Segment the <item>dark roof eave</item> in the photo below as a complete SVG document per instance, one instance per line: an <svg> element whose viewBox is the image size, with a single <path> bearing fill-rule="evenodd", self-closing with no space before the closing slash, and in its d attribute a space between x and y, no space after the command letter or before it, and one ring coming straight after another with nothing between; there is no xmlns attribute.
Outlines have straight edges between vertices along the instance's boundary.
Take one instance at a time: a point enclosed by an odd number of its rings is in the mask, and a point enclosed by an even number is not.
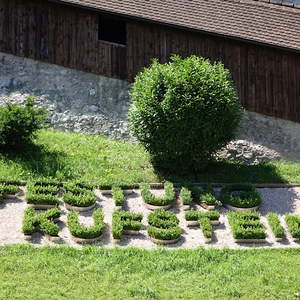
<svg viewBox="0 0 300 300"><path fill-rule="evenodd" d="M68 6L79 8L100 13L103 13L111 15L118 16L128 19L139 21L143 21L149 23L166 26L171 28L185 30L192 32L194 32L206 34L238 41L242 42L246 42L252 44L260 46L264 46L276 49L283 50L295 53L300 54L300 49L291 48L278 45L274 44L266 43L255 40L248 39L240 37L229 35L203 30L168 23L152 20L154 19L149 19L142 17L135 16L123 14L107 10L103 10L88 6L72 3L62 0L46 0L49 2L64 4Z"/></svg>

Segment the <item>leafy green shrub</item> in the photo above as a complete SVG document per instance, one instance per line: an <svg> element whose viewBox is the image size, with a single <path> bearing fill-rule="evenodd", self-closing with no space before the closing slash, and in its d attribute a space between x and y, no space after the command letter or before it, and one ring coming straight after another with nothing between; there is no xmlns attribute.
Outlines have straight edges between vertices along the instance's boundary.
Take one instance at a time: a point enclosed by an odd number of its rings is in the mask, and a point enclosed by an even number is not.
<svg viewBox="0 0 300 300"><path fill-rule="evenodd" d="M228 220L231 227L232 232L235 239L265 239L266 237L265 229L260 221L260 215L256 212L230 212L228 215Z"/></svg>
<svg viewBox="0 0 300 300"><path fill-rule="evenodd" d="M221 201L223 204L227 204L235 207L244 208L250 208L255 207L260 205L262 201L259 193L253 185L247 184L234 184L230 185L227 185L222 188L221 193Z"/></svg>
<svg viewBox="0 0 300 300"><path fill-rule="evenodd" d="M184 187L182 187L180 193L180 198L184 206L185 205L191 205L192 203L192 193L188 188Z"/></svg>
<svg viewBox="0 0 300 300"><path fill-rule="evenodd" d="M117 186L121 188L123 190L128 190L135 189L139 188L139 184L134 184L128 185L130 184L124 184L118 183ZM101 184L96 187L100 189L101 190L111 190L113 187L113 185L105 184Z"/></svg>
<svg viewBox="0 0 300 300"><path fill-rule="evenodd" d="M217 211L201 212L203 211L189 211L185 213L185 217L186 221L198 221L199 224L205 238L210 239L211 239L212 235L212 226L211 222L214 221L218 221L221 214Z"/></svg>
<svg viewBox="0 0 300 300"><path fill-rule="evenodd" d="M88 227L81 224L80 225L79 218L79 213L74 211L70 212L68 215L67 220L67 224L68 228L72 235L79 238L88 239L93 239L98 237L101 236L105 227L104 220L104 215L101 211L101 210L98 209L93 212L93 215L94 225Z"/></svg>
<svg viewBox="0 0 300 300"><path fill-rule="evenodd" d="M213 185L207 184L200 187L195 186L190 184L188 187L191 190L192 194L192 198L198 203L204 203L207 205L211 205L211 206L220 204L216 197L216 195L212 186Z"/></svg>
<svg viewBox="0 0 300 300"><path fill-rule="evenodd" d="M42 108L35 108L34 106L35 102L33 97L29 97L26 101L25 106L16 105L16 104L7 103L2 107L0 109L0 146L5 147L22 148L23 145L29 143L36 132L38 130L44 127L46 116L45 110Z"/></svg>
<svg viewBox="0 0 300 300"><path fill-rule="evenodd" d="M205 217L200 217L199 220L199 224L205 238L210 239L212 238L212 226L209 218Z"/></svg>
<svg viewBox="0 0 300 300"><path fill-rule="evenodd" d="M141 229L143 216L141 213L136 213L125 211L117 211L113 213L112 220L112 230L113 238L116 239L120 239L122 235L123 235L125 230L132 230L137 231Z"/></svg>
<svg viewBox="0 0 300 300"><path fill-rule="evenodd" d="M242 114L242 110L229 71L220 63L212 63L207 59L194 56L184 59L174 55L169 64L160 64L155 59L150 67L145 69L137 75L130 92L132 103L128 116L130 128L133 134L149 152L155 164L173 170L198 170L204 168L215 152L232 140L236 132Z"/></svg>
<svg viewBox="0 0 300 300"><path fill-rule="evenodd" d="M95 185L89 183L83 182L82 182L76 181L78 182L74 182L75 186L76 186L82 189L90 190L92 191L95 187Z"/></svg>
<svg viewBox="0 0 300 300"><path fill-rule="evenodd" d="M293 238L298 239L300 238L300 216L292 215L286 215L285 218L286 223L289 231Z"/></svg>
<svg viewBox="0 0 300 300"><path fill-rule="evenodd" d="M1 194L8 194L12 195L16 194L19 190L19 186L15 185L0 185L0 190Z"/></svg>
<svg viewBox="0 0 300 300"><path fill-rule="evenodd" d="M123 190L119 187L116 186L112 187L112 196L116 206L122 206L124 202L125 197L124 194Z"/></svg>
<svg viewBox="0 0 300 300"><path fill-rule="evenodd" d="M27 185L27 190L28 190L33 193L38 194L49 194L54 195L58 194L59 190L59 188L58 186L48 185L39 185L35 183L31 183Z"/></svg>
<svg viewBox="0 0 300 300"><path fill-rule="evenodd" d="M25 200L28 204L39 205L54 205L58 206L59 205L59 201L57 197L55 195L49 194L40 194L32 192L27 192L25 196Z"/></svg>
<svg viewBox="0 0 300 300"><path fill-rule="evenodd" d="M284 231L282 226L281 226L278 214L274 213L268 213L267 215L267 219L270 226L276 238L283 238L284 236Z"/></svg>
<svg viewBox="0 0 300 300"><path fill-rule="evenodd" d="M46 178L42 179L35 181L32 183L34 186L38 186L49 187L49 186L56 187L60 187L61 185L61 183L57 180L55 179Z"/></svg>
<svg viewBox="0 0 300 300"><path fill-rule="evenodd" d="M84 193L76 194L70 192L66 192L63 197L63 201L68 204L72 206L83 207L87 207L91 206L96 203L96 198L93 192L88 190L87 189Z"/></svg>
<svg viewBox="0 0 300 300"><path fill-rule="evenodd" d="M56 195L59 191L59 187L51 184L49 182L49 184L44 181L39 181L37 182L31 182L27 184L27 191L25 196L25 200L28 204L39 205L59 205L59 201Z"/></svg>
<svg viewBox="0 0 300 300"><path fill-rule="evenodd" d="M211 221L215 221L219 220L220 216L220 213L217 211L209 211L205 212L199 211L188 211L185 213L185 217L186 221L198 221L200 217L201 218L207 218Z"/></svg>
<svg viewBox="0 0 300 300"><path fill-rule="evenodd" d="M176 195L174 191L174 187L172 183L170 182L165 182L164 187L165 192L164 196L160 197L157 197L151 193L149 184L141 184L141 194L143 199L145 203L152 205L160 206L164 206L170 204L174 202L176 198Z"/></svg>
<svg viewBox="0 0 300 300"><path fill-rule="evenodd" d="M27 208L25 211L22 226L22 232L26 235L32 235L34 232L39 230L51 236L58 236L59 231L59 227L58 225L54 223L54 220L60 217L61 213L61 211L57 208L50 209L43 213L36 214L34 209L32 208Z"/></svg>
<svg viewBox="0 0 300 300"><path fill-rule="evenodd" d="M78 182L69 182L64 184L64 188L65 192L63 198L64 202L72 206L83 207L87 207L91 206L96 203L96 199L95 195L93 191L93 186L86 183Z"/></svg>
<svg viewBox="0 0 300 300"><path fill-rule="evenodd" d="M21 186L21 181L13 179L0 179L0 185L10 185L17 186Z"/></svg>
<svg viewBox="0 0 300 300"><path fill-rule="evenodd" d="M156 239L163 240L174 240L180 237L181 233L181 228L177 225L179 225L179 220L175 214L171 212L162 210L158 210L153 212L148 216L148 221L149 225L147 229L149 236Z"/></svg>

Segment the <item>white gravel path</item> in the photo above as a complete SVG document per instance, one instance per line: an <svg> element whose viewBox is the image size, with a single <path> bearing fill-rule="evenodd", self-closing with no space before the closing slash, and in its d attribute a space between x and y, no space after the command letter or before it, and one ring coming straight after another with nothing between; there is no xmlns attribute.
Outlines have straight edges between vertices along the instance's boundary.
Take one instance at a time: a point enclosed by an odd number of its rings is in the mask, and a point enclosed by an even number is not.
<svg viewBox="0 0 300 300"><path fill-rule="evenodd" d="M291 235L287 232L284 220L284 214L292 213L300 215L300 188L266 188L264 189L259 189L263 199L263 203L259 210L262 215L261 220L266 228L267 236L266 243L258 244L241 244L235 243L231 233L226 214L229 211L222 207L218 208L221 214L220 221L220 225L214 226L214 232L212 242L208 244L205 243L201 230L198 228L187 228L184 218L184 213L179 204L169 210L176 214L180 221L180 226L182 229L182 237L178 243L162 247L171 249L188 248L196 248L200 246L208 248L223 248L225 247L234 249L258 247L273 248L296 247L300 247L300 243L292 241ZM21 227L24 211L26 207L23 197L19 199L6 200L0 206L0 245L12 244L29 243L39 246L44 245L69 245L75 247L82 247L81 245L74 242L71 237L66 225L67 212L63 205L60 206L63 212L59 223L61 230L59 234L61 238L61 242L50 242L45 237L38 233L34 234L33 238L29 241L25 240L21 231ZM144 226L139 235L135 236L123 236L118 247L135 247L147 249L155 249L163 246L158 246L151 242L148 237L146 228L147 224L147 216L151 211L146 209L140 195L139 191L135 189L135 193L127 196L123 209L143 213L144 217L142 222ZM103 246L109 248L116 247L111 236L111 225L112 213L114 210L114 204L111 197L102 195L97 189L96 194L98 198L97 203L97 207L103 210L105 216L106 230L101 240L94 245ZM274 237L266 220L266 214L271 211L281 214L281 220L286 232L286 238L281 242L276 242ZM88 225L92 223L92 211L80 213L80 221L84 224ZM199 210L205 210L195 204L192 209ZM155 194L161 194L162 190L154 190Z"/></svg>

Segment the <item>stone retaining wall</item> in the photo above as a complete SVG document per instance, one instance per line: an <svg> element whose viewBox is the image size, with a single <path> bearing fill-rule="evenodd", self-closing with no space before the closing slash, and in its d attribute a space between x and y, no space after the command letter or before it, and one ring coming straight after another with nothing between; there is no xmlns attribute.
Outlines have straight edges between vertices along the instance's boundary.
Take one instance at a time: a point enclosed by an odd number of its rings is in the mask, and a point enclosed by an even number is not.
<svg viewBox="0 0 300 300"><path fill-rule="evenodd" d="M47 106L50 125L57 129L81 132L102 134L114 138L133 140L128 131L126 120L126 116L130 101L128 95L130 84L126 81L104 77L71 69L5 54L0 52L0 104L9 101L22 104L29 95L35 95L38 106ZM230 144L222 153L229 158L239 158L244 161L251 163L284 157L300 160L300 124L292 122L265 116L256 113L246 112L240 127L238 139Z"/></svg>

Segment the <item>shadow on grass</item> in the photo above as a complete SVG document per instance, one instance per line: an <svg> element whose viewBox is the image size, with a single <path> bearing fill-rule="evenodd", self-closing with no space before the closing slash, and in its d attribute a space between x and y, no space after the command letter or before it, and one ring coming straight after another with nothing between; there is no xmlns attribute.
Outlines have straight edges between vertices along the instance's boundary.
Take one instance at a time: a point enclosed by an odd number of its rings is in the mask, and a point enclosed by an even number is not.
<svg viewBox="0 0 300 300"><path fill-rule="evenodd" d="M36 144L31 144L26 146L25 146L20 149L12 151L5 151L1 149L0 155L6 162L17 165L26 174L24 177L32 176L47 177L54 177L64 179L72 179L72 174L68 167L67 162L67 157L65 153L61 151L49 151L45 146Z"/></svg>
<svg viewBox="0 0 300 300"><path fill-rule="evenodd" d="M249 183L287 183L286 179L282 177L276 165L269 163L262 163L254 165L250 165L245 163L222 160L220 161L212 161L203 172L189 172L173 174L161 169L156 168L155 171L160 180L169 180L175 182L185 182L190 181L194 182L221 183L242 183L240 182Z"/></svg>

